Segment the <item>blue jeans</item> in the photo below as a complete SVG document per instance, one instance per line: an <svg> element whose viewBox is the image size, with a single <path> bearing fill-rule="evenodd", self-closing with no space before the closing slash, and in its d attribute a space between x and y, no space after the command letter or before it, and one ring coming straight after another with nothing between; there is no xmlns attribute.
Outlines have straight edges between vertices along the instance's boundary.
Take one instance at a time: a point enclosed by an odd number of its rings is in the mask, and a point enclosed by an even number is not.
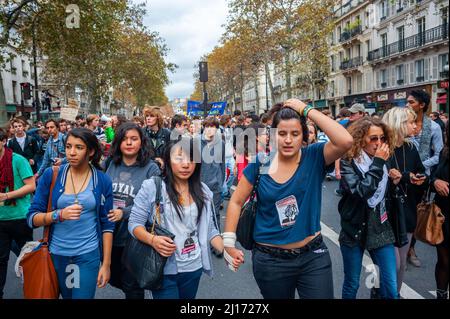
<svg viewBox="0 0 450 319"><path fill-rule="evenodd" d="M51 254L51 256L57 275L61 294L63 299L94 299L100 265L100 254L98 248L93 251L82 255L69 257Z"/></svg>
<svg viewBox="0 0 450 319"><path fill-rule="evenodd" d="M179 273L175 275L164 275L163 284L161 289L157 290L152 290L153 299L195 299L197 293L200 280L203 270L201 267L200 269L192 272Z"/></svg>
<svg viewBox="0 0 450 319"><path fill-rule="evenodd" d="M230 196L230 189L233 184L235 177L233 174L233 170L235 165L235 161L233 157L229 158L226 158L225 161L225 176L222 194L222 197L229 196ZM230 173L228 179L226 177L226 171L227 167L230 171Z"/></svg>
<svg viewBox="0 0 450 319"><path fill-rule="evenodd" d="M334 299L332 271L332 265L329 252L321 236L316 238L312 240L302 251L299 255L291 258L276 253L262 251L265 249L258 246L252 250L253 274L264 299L295 299L295 289L298 292L300 299Z"/></svg>
<svg viewBox="0 0 450 319"><path fill-rule="evenodd" d="M394 245L390 244L380 248L369 251L372 260L379 270L379 274L375 275L379 277L380 287L380 294L382 299L397 299L397 284L396 259ZM359 246L351 247L341 244L341 252L343 257L344 271L344 281L342 291L342 299L356 299L357 292L359 287L364 249ZM372 279L368 281L372 284Z"/></svg>

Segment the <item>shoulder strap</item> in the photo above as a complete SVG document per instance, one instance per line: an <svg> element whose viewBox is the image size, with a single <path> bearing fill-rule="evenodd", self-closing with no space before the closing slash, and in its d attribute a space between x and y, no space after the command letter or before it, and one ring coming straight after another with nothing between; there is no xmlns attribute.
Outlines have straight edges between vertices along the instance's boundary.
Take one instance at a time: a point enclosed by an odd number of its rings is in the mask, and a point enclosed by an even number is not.
<svg viewBox="0 0 450 319"><path fill-rule="evenodd" d="M160 176L153 176L152 178L155 184L156 189L155 202L155 212L153 220L152 225L151 233L154 233L154 228L156 223L160 224L161 223L160 216L160 208L161 196L162 180Z"/></svg>
<svg viewBox="0 0 450 319"><path fill-rule="evenodd" d="M52 166L52 170L53 172L52 176L52 180L50 188L48 203L47 208L47 212L50 212L52 207L52 193L55 185L59 170L59 166ZM48 243L49 234L50 228L50 226L45 226L44 230L43 243Z"/></svg>
<svg viewBox="0 0 450 319"><path fill-rule="evenodd" d="M250 199L253 200L256 196L257 189L259 184L260 176L260 169L262 165L262 163L257 160L257 166L256 164L257 174L256 179L254 184L252 192L250 196Z"/></svg>

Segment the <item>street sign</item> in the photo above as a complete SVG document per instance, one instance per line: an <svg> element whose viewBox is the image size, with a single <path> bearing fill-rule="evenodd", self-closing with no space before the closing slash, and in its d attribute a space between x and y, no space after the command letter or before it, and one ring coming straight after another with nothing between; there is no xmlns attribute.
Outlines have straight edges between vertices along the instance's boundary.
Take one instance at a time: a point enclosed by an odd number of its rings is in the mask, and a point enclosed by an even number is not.
<svg viewBox="0 0 450 319"><path fill-rule="evenodd" d="M438 88L443 89L448 89L449 87L449 80L441 80L437 82Z"/></svg>

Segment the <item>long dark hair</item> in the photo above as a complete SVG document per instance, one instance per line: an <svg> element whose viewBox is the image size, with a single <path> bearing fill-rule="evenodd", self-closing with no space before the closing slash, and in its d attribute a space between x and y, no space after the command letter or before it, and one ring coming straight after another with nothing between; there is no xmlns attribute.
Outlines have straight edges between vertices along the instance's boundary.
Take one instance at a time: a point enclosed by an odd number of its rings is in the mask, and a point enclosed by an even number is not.
<svg viewBox="0 0 450 319"><path fill-rule="evenodd" d="M178 215L182 220L182 207L179 201L180 193L175 188L175 179L171 165L171 155L174 150L181 148L182 152L189 156L189 160L196 163L195 170L188 180L189 192L193 199L198 210L197 224L200 219L206 197L203 191L200 172L201 172L200 154L199 153L200 147L194 143L194 139L190 137L183 137L178 141L170 141L166 146L163 158L165 164L164 167L163 178L170 201L175 208Z"/></svg>
<svg viewBox="0 0 450 319"><path fill-rule="evenodd" d="M93 132L89 129L85 128L74 128L67 134L67 138L65 140L65 144L70 136L81 139L85 144L89 152L94 151L93 155L89 159L91 163L96 169L101 170L100 161L102 155L100 145L97 138Z"/></svg>
<svg viewBox="0 0 450 319"><path fill-rule="evenodd" d="M136 124L132 122L125 122L117 128L115 137L111 146L110 153L112 157L112 161L115 165L119 165L122 161L122 152L120 146L126 135L128 131L132 130L136 130L140 136L141 142L141 147L138 153L137 162L139 166L144 167L154 155L151 146L150 148L148 137L144 134L142 129Z"/></svg>

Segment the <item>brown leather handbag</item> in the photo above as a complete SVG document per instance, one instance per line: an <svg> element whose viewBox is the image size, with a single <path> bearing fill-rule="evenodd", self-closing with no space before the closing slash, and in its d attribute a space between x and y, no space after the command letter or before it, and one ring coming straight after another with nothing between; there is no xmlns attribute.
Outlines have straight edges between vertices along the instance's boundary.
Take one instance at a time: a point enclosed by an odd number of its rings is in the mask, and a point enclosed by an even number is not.
<svg viewBox="0 0 450 319"><path fill-rule="evenodd" d="M40 244L37 249L29 253L25 254L20 264L23 269L23 281L24 279L23 290L25 299L59 299L59 286L57 276L49 251L49 240L48 242L50 226L46 226L44 230L44 234ZM52 179L49 196L47 211L51 211L52 201L52 192L55 184L59 169L59 167L54 166Z"/></svg>
<svg viewBox="0 0 450 319"><path fill-rule="evenodd" d="M429 198L429 189L421 203L417 204L417 224L414 235L416 239L431 245L437 245L443 242L444 239L442 227L445 217L442 213L440 208Z"/></svg>

